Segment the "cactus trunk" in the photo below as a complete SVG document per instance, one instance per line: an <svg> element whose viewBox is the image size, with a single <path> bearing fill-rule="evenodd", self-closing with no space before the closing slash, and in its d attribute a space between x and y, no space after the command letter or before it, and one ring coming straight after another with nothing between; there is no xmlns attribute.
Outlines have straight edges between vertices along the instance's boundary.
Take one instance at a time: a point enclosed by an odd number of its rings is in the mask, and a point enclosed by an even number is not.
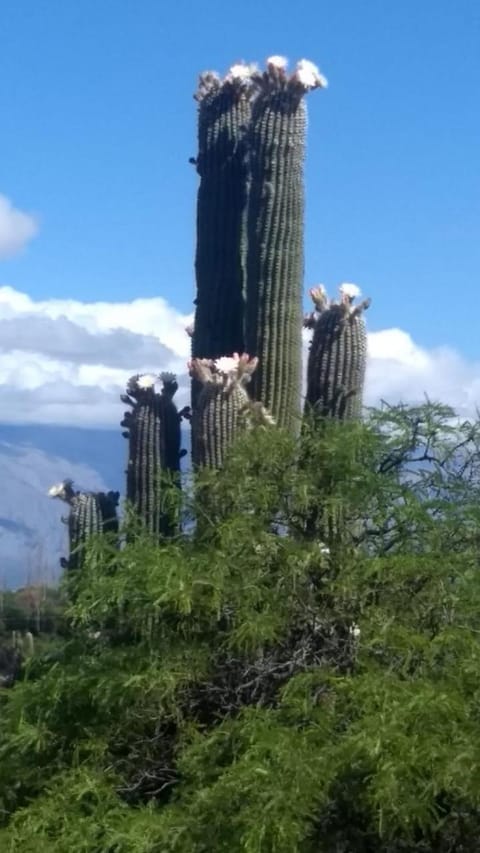
<svg viewBox="0 0 480 853"><path fill-rule="evenodd" d="M305 91L325 84L317 71L311 71L307 80L300 62L296 72L290 77L286 76L284 60L274 56L268 63L266 72L256 78L259 91L253 103L249 137L250 185L248 212L247 304L246 343L248 351L259 358L259 367L252 381L252 396L266 406L278 424L296 432L300 424L302 356L302 292L304 253L304 191L303 174L306 122Z"/></svg>
<svg viewBox="0 0 480 853"><path fill-rule="evenodd" d="M239 65L232 68L224 80L211 73L202 74L196 97L199 103L198 124L198 153L196 164L200 180L197 202L197 241L195 266L197 285L196 308L192 345L192 356L203 358L217 358L227 353L244 351L244 312L245 290L247 172L244 143L250 115L251 74L247 66Z"/></svg>

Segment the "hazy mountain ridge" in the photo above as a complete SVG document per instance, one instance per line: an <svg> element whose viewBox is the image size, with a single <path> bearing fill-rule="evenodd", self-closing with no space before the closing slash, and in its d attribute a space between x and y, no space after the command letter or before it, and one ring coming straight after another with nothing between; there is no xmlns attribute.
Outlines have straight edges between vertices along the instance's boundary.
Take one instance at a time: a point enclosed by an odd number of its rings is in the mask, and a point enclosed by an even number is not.
<svg viewBox="0 0 480 853"><path fill-rule="evenodd" d="M33 582L42 575L50 581L59 574L59 557L66 553L66 526L60 522L67 508L62 503L48 498L46 492L53 483L70 476L79 488L97 490L109 488L122 490L123 476L122 454L125 450L124 441L118 431L82 429L28 425L24 426L0 425L0 568L0 585L17 586L29 580Z"/></svg>

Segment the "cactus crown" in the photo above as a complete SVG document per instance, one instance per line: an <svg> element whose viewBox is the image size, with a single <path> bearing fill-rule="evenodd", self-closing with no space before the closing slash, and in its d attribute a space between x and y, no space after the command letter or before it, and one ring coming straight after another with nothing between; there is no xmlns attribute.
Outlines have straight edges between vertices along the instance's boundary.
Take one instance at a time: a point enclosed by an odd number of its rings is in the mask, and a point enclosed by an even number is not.
<svg viewBox="0 0 480 853"><path fill-rule="evenodd" d="M225 356L215 359L205 359L195 358L188 362L190 376L200 381L202 385L209 384L221 386L227 390L236 385L245 386L249 381L258 364L258 358L252 358L246 353L240 355L236 352L230 357Z"/></svg>
<svg viewBox="0 0 480 853"><path fill-rule="evenodd" d="M248 64L243 62L239 62L232 65L226 75L222 78L217 72L211 71L205 71L199 75L198 87L194 97L199 103L205 100L210 101L217 96L227 91L235 92L241 95L248 95L253 89L253 84L254 76L257 72L257 68L256 64Z"/></svg>
<svg viewBox="0 0 480 853"><path fill-rule="evenodd" d="M294 71L289 74L287 70L288 62L286 57L274 55L268 58L266 62L266 70L262 72L258 70L252 71L252 80L255 85L257 92L277 90L297 94L299 99L307 92L319 88L324 88L328 87L328 82L314 63L303 58L297 63Z"/></svg>
<svg viewBox="0 0 480 853"><path fill-rule="evenodd" d="M300 97L305 93L317 88L324 88L328 87L328 81L315 64L309 60L302 59L297 62L295 69L292 73L288 73L288 58L278 55L272 55L266 61L266 69L262 72L255 63L238 62L232 65L226 75L222 78L217 72L209 70L199 75L198 87L194 97L199 103L205 100L210 101L227 91L232 91L244 96L257 94L264 89L270 90L274 88L281 90L297 91Z"/></svg>
<svg viewBox="0 0 480 853"><path fill-rule="evenodd" d="M51 486L48 490L47 495L53 498L58 498L66 502L70 502L74 496L73 484L73 480L67 478L60 482Z"/></svg>
<svg viewBox="0 0 480 853"><path fill-rule="evenodd" d="M138 402L147 400L154 394L159 394L158 386L161 383L160 393L167 397L172 398L178 388L178 384L174 373L167 372L163 372L159 374L137 374L131 377L128 381L126 390L128 395Z"/></svg>
<svg viewBox="0 0 480 853"><path fill-rule="evenodd" d="M356 284L350 283L342 283L339 287L340 298L337 300L328 298L326 291L323 285L318 285L310 289L309 293L314 306L314 311L304 317L304 326L307 328L314 328L319 317L328 310L333 311L338 315L339 319L355 318L370 306L371 301L368 297L354 307L354 300L361 295L361 290Z"/></svg>

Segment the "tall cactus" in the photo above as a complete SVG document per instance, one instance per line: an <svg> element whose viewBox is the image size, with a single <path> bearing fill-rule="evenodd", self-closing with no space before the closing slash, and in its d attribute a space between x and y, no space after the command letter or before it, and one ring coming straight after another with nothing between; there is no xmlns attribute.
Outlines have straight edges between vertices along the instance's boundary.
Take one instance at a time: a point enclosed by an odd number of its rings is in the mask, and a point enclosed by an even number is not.
<svg viewBox="0 0 480 853"><path fill-rule="evenodd" d="M195 96L198 103L198 154L195 162L200 179L197 203L197 241L195 266L197 285L196 310L191 355L202 358L219 358L227 352L244 351L244 321L246 237L247 170L244 142L250 116L250 98L252 90L252 67L242 64L233 65L223 81L216 73L208 72L201 75L198 90Z"/></svg>
<svg viewBox="0 0 480 853"><path fill-rule="evenodd" d="M202 386L192 418L192 454L194 466L218 468L222 466L227 451L239 433L248 423L250 414L258 419L258 414L266 422L272 422L267 412L258 413L251 403L246 387L257 366L258 360L245 355L230 357L223 357L216 360L204 359L192 359L189 365L191 376L199 381Z"/></svg>
<svg viewBox="0 0 480 853"><path fill-rule="evenodd" d="M302 60L290 77L286 71L287 61L282 57L270 57L264 74L256 73L253 78L258 91L253 102L248 141L250 178L247 231L248 238L246 343L248 351L259 357L259 367L252 381L252 396L264 404L280 426L296 431L300 425L302 341L301 337L304 248L304 193L303 170L306 124L305 93L327 83L312 63Z"/></svg>
<svg viewBox="0 0 480 853"><path fill-rule="evenodd" d="M68 479L51 487L48 493L50 497L60 499L66 502L70 508L68 518L63 520L68 524L69 538L69 558L60 560L63 568L74 569L80 568L84 560L85 545L90 537L103 533L114 533L118 532L117 508L119 499L119 492L98 493L75 491L71 480Z"/></svg>
<svg viewBox="0 0 480 853"><path fill-rule="evenodd" d="M310 290L315 310L305 318L304 325L314 331L309 353L307 374L306 412L312 411L323 417L332 417L340 420L359 417L361 413L367 354L367 336L363 312L371 302L366 299L354 308L353 301L360 293L359 288L351 284L342 284L340 288L340 298L339 302L329 301L322 286Z"/></svg>
<svg viewBox="0 0 480 853"><path fill-rule="evenodd" d="M132 407L132 411L126 412L121 424L126 429L123 435L129 440L127 475L127 497L146 529L153 535L168 534L172 528L172 520L163 500L162 478L166 473L179 483L180 459L183 454L181 448L180 420L186 411L178 412L173 399L178 386L174 374L162 373L159 377L147 374L132 376L128 383L126 395L121 396L122 401ZM162 388L159 393L155 387L157 381L162 381Z"/></svg>

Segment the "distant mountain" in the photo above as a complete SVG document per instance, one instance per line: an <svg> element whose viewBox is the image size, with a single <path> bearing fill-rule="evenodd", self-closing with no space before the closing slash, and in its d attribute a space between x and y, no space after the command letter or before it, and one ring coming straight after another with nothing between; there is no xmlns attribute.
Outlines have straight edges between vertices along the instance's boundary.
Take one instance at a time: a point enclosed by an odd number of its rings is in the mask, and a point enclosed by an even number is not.
<svg viewBox="0 0 480 853"><path fill-rule="evenodd" d="M59 501L47 498L46 493L50 485L67 477L71 477L79 488L98 490L108 488L123 492L126 444L118 430L83 429L66 427L27 425L20 426L0 425L0 584L15 588L28 580L34 582L42 576L50 582L59 575L59 557L66 553L66 529L60 520L67 507Z"/></svg>

